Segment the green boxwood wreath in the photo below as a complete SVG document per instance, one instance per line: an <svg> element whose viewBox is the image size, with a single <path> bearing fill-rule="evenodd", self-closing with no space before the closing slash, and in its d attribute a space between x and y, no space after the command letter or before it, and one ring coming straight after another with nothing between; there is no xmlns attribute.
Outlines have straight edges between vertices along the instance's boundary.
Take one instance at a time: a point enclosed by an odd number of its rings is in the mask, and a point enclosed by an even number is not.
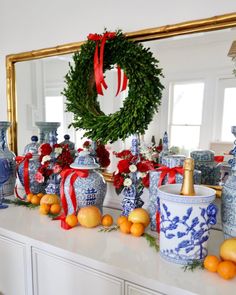
<svg viewBox="0 0 236 295"><path fill-rule="evenodd" d="M126 74L129 80L128 87L129 87L128 96L124 101L123 106L120 110L112 114L106 115L102 112L99 105L94 77L94 70L93 65L96 42L89 40L81 46L80 51L73 55L74 65L70 65L70 69L65 78L66 86L63 93L67 99L66 103L67 111L74 113L74 119L71 125L77 129L86 129L85 136L95 141L97 140L104 143L113 142L119 139L124 139L133 134L143 134L151 121L161 102L163 86L160 81L160 77L162 77L162 70L158 66L158 60L154 57L149 48L145 48L142 44L130 41L123 35L121 31L118 31L115 38L106 41L104 53L104 72L111 69L116 64L120 66Z"/></svg>

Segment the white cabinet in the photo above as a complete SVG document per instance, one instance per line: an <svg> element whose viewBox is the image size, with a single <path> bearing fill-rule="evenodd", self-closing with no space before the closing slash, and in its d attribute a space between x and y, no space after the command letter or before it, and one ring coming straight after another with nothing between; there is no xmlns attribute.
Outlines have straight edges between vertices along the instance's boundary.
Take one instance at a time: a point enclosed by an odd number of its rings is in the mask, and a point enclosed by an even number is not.
<svg viewBox="0 0 236 295"><path fill-rule="evenodd" d="M129 282L126 282L125 285L125 295L165 295L162 293L157 292L141 287L136 285Z"/></svg>
<svg viewBox="0 0 236 295"><path fill-rule="evenodd" d="M34 289L34 295L50 295L55 294L59 295L72 294L90 295L91 294L102 295L106 294L119 295L124 295L124 281L114 277L92 269L69 260L39 249L33 248L33 267Z"/></svg>
<svg viewBox="0 0 236 295"><path fill-rule="evenodd" d="M25 245L19 242L10 239L0 235L0 294L7 295L11 295L22 294L26 295L29 294L27 290L26 259L26 254Z"/></svg>

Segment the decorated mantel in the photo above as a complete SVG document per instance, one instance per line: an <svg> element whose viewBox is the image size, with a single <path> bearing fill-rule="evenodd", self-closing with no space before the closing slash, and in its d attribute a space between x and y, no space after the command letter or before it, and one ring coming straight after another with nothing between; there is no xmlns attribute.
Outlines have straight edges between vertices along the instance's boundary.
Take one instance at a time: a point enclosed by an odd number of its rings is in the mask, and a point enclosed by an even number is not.
<svg viewBox="0 0 236 295"><path fill-rule="evenodd" d="M6 146L6 129L10 124L2 121L0 155L1 186L12 178L15 165L17 178L14 190L16 200L4 199L9 205L1 205L4 210L0 217L0 246L5 250L5 243L12 245L12 255L19 255L22 263L27 264L21 277L27 282L19 286L31 295L33 291L37 294L62 294L66 289L71 294L81 287L81 294L90 294L92 288L96 287L99 294L162 294L186 294L201 293L198 283L192 283L194 277L184 273L179 264L185 266L185 270L203 267L212 272L217 272L222 278L235 280L236 272L236 262L235 223L233 218L227 218L227 214L235 205L235 198L231 199L235 174L235 147L231 152L232 175L228 180L223 191L223 224L226 241L223 243L223 232L214 232L211 239L211 229L216 223L217 208L213 203L215 196L215 190L201 185L208 176L213 185L219 182L220 170L211 151L193 151L190 158L175 154L168 148L168 132L164 132L162 144L158 146L139 142L161 103L163 86L160 80L163 76L157 60L148 49L139 43L128 40L121 31L113 32L106 31L102 34L90 34L87 40L73 56L74 62L65 78L66 85L63 94L66 98L67 111L74 113L74 119L71 125L78 129L83 129L85 140L83 146L77 149L66 134L63 142L57 144L57 134L58 122L36 122L39 129L39 143L37 136L33 135L22 156L13 157ZM117 170L113 172L113 184L118 194L122 194L121 211L106 209L103 205L107 190L107 184L101 172L110 164L109 154L105 144L125 139L132 136L130 149L114 152L114 156L118 158ZM119 111L106 115L100 108L98 97L110 86L106 84L105 72L112 69L117 71L117 95L128 88L128 95ZM74 286L74 280L68 281L66 287L56 279L52 285L48 280L48 273L54 269L57 276L76 273L81 284ZM210 294L219 294L226 287L219 283L215 283L216 276L212 279L215 284L208 288ZM149 190L148 210L144 209L142 197L144 190ZM208 279L197 270L196 278L207 285ZM5 222L12 213L19 223ZM33 269L32 281L24 276ZM232 291L232 280L224 290ZM208 245L212 254L221 255L222 261L217 256L208 254ZM31 208L39 208L40 216L36 210L27 210ZM211 263L213 259L215 263L213 270ZM24 216L20 222L21 210ZM149 249L145 239L152 248Z"/></svg>

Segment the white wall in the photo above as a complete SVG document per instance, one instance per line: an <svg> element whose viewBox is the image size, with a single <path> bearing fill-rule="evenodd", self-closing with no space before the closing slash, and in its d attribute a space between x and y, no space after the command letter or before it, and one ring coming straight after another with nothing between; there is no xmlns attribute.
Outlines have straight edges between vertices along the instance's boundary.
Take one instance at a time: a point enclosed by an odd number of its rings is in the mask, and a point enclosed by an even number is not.
<svg viewBox="0 0 236 295"><path fill-rule="evenodd" d="M196 19L213 16L236 11L236 0L180 0L176 1L170 0L149 0L145 1L141 0L101 0L97 1L93 0L42 0L38 1L26 0L0 0L0 100L0 119L6 119L7 115L6 111L5 58L6 54L15 53L53 46L60 44L82 40L91 32L102 32L105 27L110 30L115 30L119 28L126 32L151 27L175 23L187 20Z"/></svg>

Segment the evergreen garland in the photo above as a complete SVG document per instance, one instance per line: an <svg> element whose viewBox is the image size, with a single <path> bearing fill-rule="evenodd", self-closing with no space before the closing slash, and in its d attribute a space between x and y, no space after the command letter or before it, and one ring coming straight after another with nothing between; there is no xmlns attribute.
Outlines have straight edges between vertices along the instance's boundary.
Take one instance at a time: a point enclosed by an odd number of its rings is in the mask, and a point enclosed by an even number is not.
<svg viewBox="0 0 236 295"><path fill-rule="evenodd" d="M112 69L115 64L119 65L125 72L129 80L129 91L122 108L118 111L112 114L106 115L101 111L99 103L97 100L97 93L94 78L94 54L96 42L89 40L81 46L80 51L73 55L74 65L70 64L70 68L65 78L66 86L62 94L67 98L66 106L68 111L74 113L74 119L71 125L77 129L83 129L87 132L83 135L95 141L97 140L104 143L113 142L119 139L123 140L129 136L136 133L143 134L152 120L154 113L157 112L161 101L163 86L160 81L162 74L162 70L158 66L158 60L154 58L148 47L147 49L141 44L130 41L123 35L121 31L118 31L115 38L106 40L104 54L104 63L103 67L104 71Z"/></svg>

